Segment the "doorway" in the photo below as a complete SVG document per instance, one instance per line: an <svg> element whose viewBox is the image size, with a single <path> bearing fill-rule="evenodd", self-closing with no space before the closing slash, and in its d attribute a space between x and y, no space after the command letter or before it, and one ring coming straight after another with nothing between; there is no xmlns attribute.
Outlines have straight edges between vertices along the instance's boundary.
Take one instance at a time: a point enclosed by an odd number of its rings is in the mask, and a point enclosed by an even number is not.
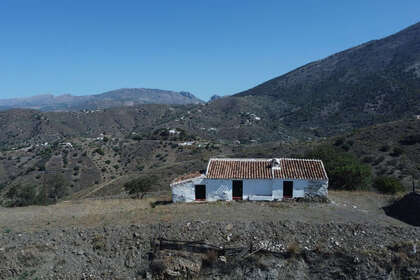
<svg viewBox="0 0 420 280"><path fill-rule="evenodd" d="M206 199L206 186L204 185L195 185L195 200L198 201L205 201Z"/></svg>
<svg viewBox="0 0 420 280"><path fill-rule="evenodd" d="M235 200L242 200L243 198L243 181L239 180L234 180L232 184L232 199Z"/></svg>
<svg viewBox="0 0 420 280"><path fill-rule="evenodd" d="M283 197L286 198L292 198L293 196L293 181L284 181L283 184Z"/></svg>

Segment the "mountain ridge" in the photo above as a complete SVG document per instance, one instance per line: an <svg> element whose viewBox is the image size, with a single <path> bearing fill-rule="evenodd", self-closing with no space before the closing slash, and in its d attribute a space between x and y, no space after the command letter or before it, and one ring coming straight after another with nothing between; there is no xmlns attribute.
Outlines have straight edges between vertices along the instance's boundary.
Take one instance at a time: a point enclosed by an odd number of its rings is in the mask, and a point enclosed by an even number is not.
<svg viewBox="0 0 420 280"><path fill-rule="evenodd" d="M43 94L27 97L18 98L0 99L0 110L4 110L16 108L29 109L36 109L42 111L76 111L86 109L88 110L103 109L122 106L132 106L142 104L199 104L204 102L196 97L191 93L184 91L179 92L167 90L140 88L122 88L97 94L80 96L68 94L55 95L51 94Z"/></svg>

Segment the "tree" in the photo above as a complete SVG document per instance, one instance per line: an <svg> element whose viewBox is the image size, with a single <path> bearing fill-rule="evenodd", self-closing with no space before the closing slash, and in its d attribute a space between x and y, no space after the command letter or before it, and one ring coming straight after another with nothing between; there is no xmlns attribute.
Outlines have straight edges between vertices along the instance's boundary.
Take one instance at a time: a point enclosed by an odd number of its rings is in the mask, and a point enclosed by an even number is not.
<svg viewBox="0 0 420 280"><path fill-rule="evenodd" d="M334 147L327 145L323 145L316 148L304 155L308 158L314 158L322 160L326 169L329 180L329 185L332 189L355 190L368 189L371 183L371 178L372 174L370 166L362 163L351 153L341 151Z"/></svg>
<svg viewBox="0 0 420 280"><path fill-rule="evenodd" d="M36 187L32 185L15 185L10 188L6 194L6 197L10 199L11 201L9 205L7 206L16 207L20 207L35 204L36 198Z"/></svg>
<svg viewBox="0 0 420 280"><path fill-rule="evenodd" d="M68 194L68 187L67 182L61 174L50 174L45 177L44 180L43 188L40 192L47 196L45 199L46 201L42 204L49 203L54 203L58 201L58 199L62 198Z"/></svg>
<svg viewBox="0 0 420 280"><path fill-rule="evenodd" d="M146 192L150 190L154 184L156 184L158 178L155 176L151 176L147 177L143 177L137 178L128 182L124 184L124 188L128 191L129 194L134 195L134 194L139 198L143 198Z"/></svg>
<svg viewBox="0 0 420 280"><path fill-rule="evenodd" d="M373 183L373 187L377 189L379 191L383 193L385 193L394 194L398 192L402 192L405 190L403 186L400 181L393 177L385 176L376 177Z"/></svg>

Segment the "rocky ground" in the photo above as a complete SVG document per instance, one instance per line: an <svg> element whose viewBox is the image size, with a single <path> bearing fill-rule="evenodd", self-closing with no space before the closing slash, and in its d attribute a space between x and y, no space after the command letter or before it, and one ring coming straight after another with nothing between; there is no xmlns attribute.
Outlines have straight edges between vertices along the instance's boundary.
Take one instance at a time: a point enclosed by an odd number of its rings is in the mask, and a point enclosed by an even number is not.
<svg viewBox="0 0 420 280"><path fill-rule="evenodd" d="M420 241L420 228L410 226L386 216L378 206L387 202L390 198L368 193L351 193L337 192L330 195L332 203L237 203L173 204L152 206L151 201L130 200L108 201L82 201L46 207L30 207L14 209L0 209L0 279L236 279L420 279ZM44 220L49 215L50 221Z"/></svg>

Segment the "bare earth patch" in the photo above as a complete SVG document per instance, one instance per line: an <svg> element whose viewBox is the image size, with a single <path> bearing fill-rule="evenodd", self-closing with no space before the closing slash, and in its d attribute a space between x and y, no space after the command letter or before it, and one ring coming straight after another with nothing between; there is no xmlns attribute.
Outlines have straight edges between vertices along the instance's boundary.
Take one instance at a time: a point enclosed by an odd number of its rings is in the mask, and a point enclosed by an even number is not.
<svg viewBox="0 0 420 280"><path fill-rule="evenodd" d="M158 205L153 208L152 203L158 199L145 199L141 200L131 199L89 200L68 201L49 206L34 206L18 208L0 208L0 231L8 230L19 231L36 231L44 229L75 227L86 227L91 228L101 226L139 224L150 224L162 222L186 222L192 220L199 220L219 222L264 220L271 221L287 220L318 224L334 222L339 223L349 223L391 225L405 226L405 224L385 215L382 207L388 204L392 197L368 192L346 192L330 191L329 198L332 203L284 202L220 202Z"/></svg>

